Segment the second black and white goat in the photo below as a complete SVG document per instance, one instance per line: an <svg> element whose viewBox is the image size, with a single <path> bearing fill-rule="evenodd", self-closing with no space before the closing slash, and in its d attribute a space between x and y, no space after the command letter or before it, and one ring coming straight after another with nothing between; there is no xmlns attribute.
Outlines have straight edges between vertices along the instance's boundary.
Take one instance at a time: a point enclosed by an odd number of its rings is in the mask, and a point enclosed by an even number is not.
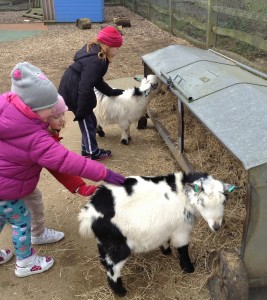
<svg viewBox="0 0 267 300"><path fill-rule="evenodd" d="M112 96L108 97L96 89L95 92L97 99L97 105L94 110L97 120L97 131L101 137L105 135L103 128L109 124L118 124L122 132L121 137L121 143L128 145L131 139L130 132L130 125L133 123L137 123L140 118L145 114L148 106L153 97L158 94L161 88L161 82L159 78L155 75L149 75L142 80L139 88L137 87L126 89L121 95L117 96Z"/></svg>

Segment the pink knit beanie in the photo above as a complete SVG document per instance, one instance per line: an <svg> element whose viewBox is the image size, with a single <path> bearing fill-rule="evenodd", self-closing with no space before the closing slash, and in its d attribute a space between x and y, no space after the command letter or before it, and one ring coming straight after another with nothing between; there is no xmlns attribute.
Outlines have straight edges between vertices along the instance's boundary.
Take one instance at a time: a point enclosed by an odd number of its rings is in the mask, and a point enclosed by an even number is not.
<svg viewBox="0 0 267 300"><path fill-rule="evenodd" d="M64 112L68 110L68 107L66 105L62 96L58 94L58 101L54 107L53 106L51 116L53 116Z"/></svg>
<svg viewBox="0 0 267 300"><path fill-rule="evenodd" d="M123 40L122 36L118 30L112 26L108 26L99 31L99 32L97 36L97 41L110 47L121 47L123 42Z"/></svg>

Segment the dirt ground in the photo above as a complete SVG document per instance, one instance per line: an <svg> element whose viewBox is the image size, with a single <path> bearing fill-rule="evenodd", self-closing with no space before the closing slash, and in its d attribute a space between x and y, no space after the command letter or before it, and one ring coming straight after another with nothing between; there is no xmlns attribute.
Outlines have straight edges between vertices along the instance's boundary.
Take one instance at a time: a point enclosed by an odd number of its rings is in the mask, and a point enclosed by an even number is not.
<svg viewBox="0 0 267 300"><path fill-rule="evenodd" d="M99 263L95 240L82 240L78 233L77 215L80 208L86 203L87 199L77 195L73 195L57 182L52 177L47 171L43 169L38 187L42 190L45 205L46 221L46 227L65 231L65 240L53 245L36 246L38 253L52 255L56 261L52 269L42 274L21 279L16 278L14 274L15 259L0 267L1 271L0 281L1 299L9 300L18 299L70 300L75 299L91 299L95 300L116 299L108 287L105 272ZM182 274L177 259L176 253L170 257L165 257L157 250L151 253L132 256L123 269L122 278L129 293L124 299L150 299L209 300L210 296L206 283L210 273L207 268L207 254L221 242L225 243L242 229L238 228L235 233L230 234L226 227L221 233L216 234L209 232L208 227L204 222L199 222L203 230L194 235L191 248L191 256L195 264L196 270L194 274ZM80 30L73 24L58 24L48 26L48 30L42 32L38 35L22 40L0 43L1 58L0 63L0 93L10 89L10 72L17 62L27 61L40 67L53 82L58 85L65 68L71 63L74 53L101 28L101 24L94 24L90 30ZM157 175L170 173L180 169L151 122L147 129L139 131L132 126L132 140L130 146L119 144L120 132L116 126L111 126L106 129L106 138L98 138L99 147L112 150L113 158L103 162L106 166L125 175ZM106 77L107 80L123 77L133 77L138 74L143 74L143 68L141 56L172 44L180 44L190 46L188 42L171 35L141 17L122 7L105 7L106 23L111 24L114 17L130 17L132 28L123 28L124 44L111 64ZM62 143L72 151L80 153L80 133L77 124L72 121L73 117L72 113L67 112L67 125L62 132L64 138ZM0 13L1 23L22 23L25 19L20 11L5 11ZM12 247L11 234L11 228L7 225L0 236L0 247ZM238 218L233 213L231 218Z"/></svg>

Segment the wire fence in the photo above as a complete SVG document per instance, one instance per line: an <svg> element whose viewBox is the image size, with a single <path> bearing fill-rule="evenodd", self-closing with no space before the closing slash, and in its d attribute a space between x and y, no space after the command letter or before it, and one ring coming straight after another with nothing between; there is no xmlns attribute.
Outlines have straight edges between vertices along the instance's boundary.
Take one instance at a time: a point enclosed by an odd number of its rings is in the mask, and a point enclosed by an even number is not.
<svg viewBox="0 0 267 300"><path fill-rule="evenodd" d="M240 55L259 66L260 70L267 71L267 0L161 0L105 0L105 4L121 5L146 18L163 29L177 36L183 37L195 45L204 49L213 48Z"/></svg>

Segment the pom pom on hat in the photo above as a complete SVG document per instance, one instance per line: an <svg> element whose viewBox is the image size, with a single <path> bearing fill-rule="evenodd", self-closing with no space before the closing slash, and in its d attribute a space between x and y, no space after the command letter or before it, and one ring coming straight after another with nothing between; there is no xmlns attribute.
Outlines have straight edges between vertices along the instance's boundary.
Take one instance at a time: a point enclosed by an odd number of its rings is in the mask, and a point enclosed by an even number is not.
<svg viewBox="0 0 267 300"><path fill-rule="evenodd" d="M58 101L56 105L52 108L52 111L51 116L53 116L64 112L68 110L68 107L67 107L63 98L59 93L58 96Z"/></svg>
<svg viewBox="0 0 267 300"><path fill-rule="evenodd" d="M50 108L56 104L58 100L58 94L57 90L55 86L43 73L40 69L31 64L27 62L21 62L15 66L11 73L11 80L12 82L11 91L17 94L24 103L28 106L34 111Z"/></svg>
<svg viewBox="0 0 267 300"><path fill-rule="evenodd" d="M99 31L99 32L97 36L97 41L110 47L121 47L123 42L123 39L121 34L117 29L112 26L108 26Z"/></svg>

